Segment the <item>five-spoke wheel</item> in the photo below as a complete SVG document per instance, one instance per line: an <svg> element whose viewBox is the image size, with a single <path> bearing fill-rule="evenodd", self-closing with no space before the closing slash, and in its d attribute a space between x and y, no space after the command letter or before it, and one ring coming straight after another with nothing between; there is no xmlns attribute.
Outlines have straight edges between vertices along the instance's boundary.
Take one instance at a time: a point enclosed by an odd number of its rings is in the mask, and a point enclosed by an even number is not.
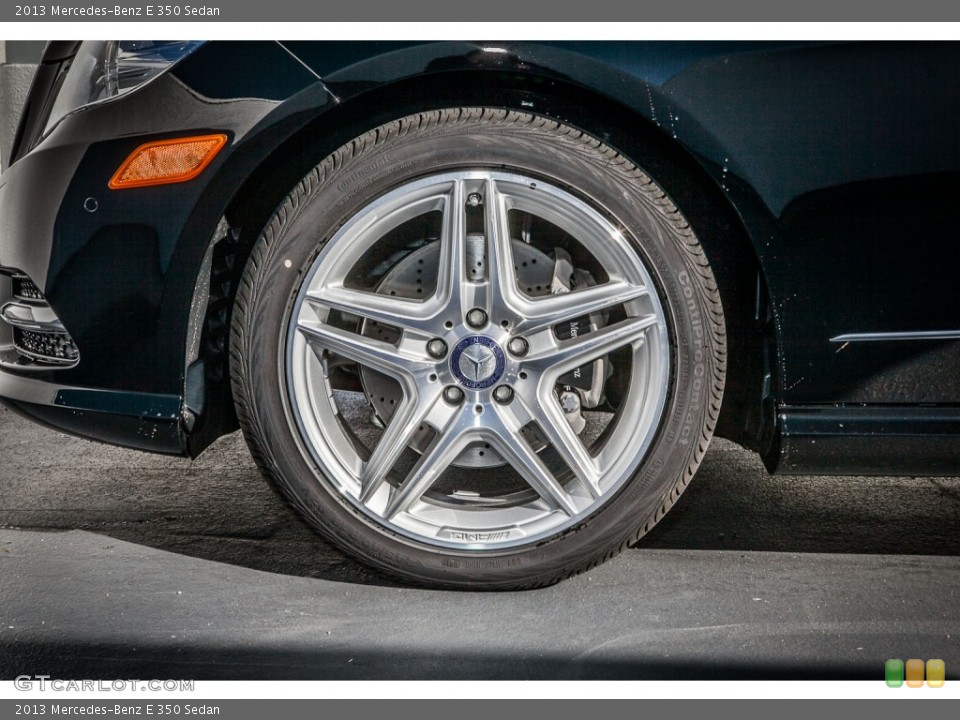
<svg viewBox="0 0 960 720"><path fill-rule="evenodd" d="M615 553L650 527L680 492L702 456L716 417L723 380L723 330L719 299L701 249L681 216L648 177L600 141L542 117L468 108L407 117L366 134L332 154L291 193L261 237L248 266L235 313L233 365L238 414L257 462L309 523L351 553L406 579L443 586L522 587L553 582Z"/></svg>
<svg viewBox="0 0 960 720"><path fill-rule="evenodd" d="M468 170L429 176L398 187L362 209L330 239L309 270L293 310L287 346L287 392L297 423L318 463L334 471L333 479L342 495L374 519L413 538L438 545L482 549L537 541L582 519L631 476L657 429L665 400L670 360L666 320L647 269L613 222L590 205L548 182L505 172ZM544 279L537 296L521 288L513 245L517 219L551 225L550 241L577 247L604 281L573 289L562 283L553 293L543 291L557 264L555 248L541 249ZM353 439L372 434L337 421L349 400L331 384L330 366L348 362L390 377L400 389L382 434L368 446ZM624 350L616 371L630 375L618 413L593 413L591 433L576 433L559 402L567 375L584 374L617 350ZM439 245L419 269L433 279L426 293L422 284L404 298L386 281L370 287L350 287L358 265L367 255L403 257L404 227L430 227L430 213L436 213L440 237L416 240ZM518 483L492 485L463 470L453 493L435 490L469 450L482 446L501 459L533 493L517 492ZM389 342L363 332L370 322L392 330ZM420 453L409 468L402 461L411 447ZM619 415L599 448L594 440ZM559 462L541 456L549 447ZM417 442L429 427L430 441Z"/></svg>

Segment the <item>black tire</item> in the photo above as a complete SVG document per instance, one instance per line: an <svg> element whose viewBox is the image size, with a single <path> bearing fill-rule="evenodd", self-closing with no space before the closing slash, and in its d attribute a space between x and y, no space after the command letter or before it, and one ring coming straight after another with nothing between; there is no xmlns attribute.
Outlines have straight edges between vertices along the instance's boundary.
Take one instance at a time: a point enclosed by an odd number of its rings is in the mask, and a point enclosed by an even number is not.
<svg viewBox="0 0 960 720"><path fill-rule="evenodd" d="M233 391L243 432L259 468L311 527L346 552L391 575L416 584L445 588L518 589L549 585L607 560L647 533L676 501L700 464L714 430L720 407L725 371L725 333L720 296L703 249L682 214L653 180L618 152L588 134L543 117L498 109L460 108L408 116L367 132L329 155L292 190L267 225L252 252L237 295L230 342ZM544 179L595 205L616 220L653 276L669 329L669 386L656 431L642 462L629 480L582 521L536 543L479 552L436 547L383 526L345 499L310 450L291 416L285 388L284 347L291 310L304 279L325 243L355 214L392 189L417 178L449 169L496 168Z"/></svg>

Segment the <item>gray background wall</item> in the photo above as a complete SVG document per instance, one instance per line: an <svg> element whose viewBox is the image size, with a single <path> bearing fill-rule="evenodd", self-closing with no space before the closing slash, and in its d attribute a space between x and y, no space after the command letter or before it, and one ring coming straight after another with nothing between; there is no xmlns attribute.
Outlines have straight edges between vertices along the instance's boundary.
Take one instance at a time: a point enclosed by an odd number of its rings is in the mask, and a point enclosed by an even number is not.
<svg viewBox="0 0 960 720"><path fill-rule="evenodd" d="M8 167L9 153L19 116L29 90L36 64L39 60L45 43L41 41L0 41L0 169Z"/></svg>

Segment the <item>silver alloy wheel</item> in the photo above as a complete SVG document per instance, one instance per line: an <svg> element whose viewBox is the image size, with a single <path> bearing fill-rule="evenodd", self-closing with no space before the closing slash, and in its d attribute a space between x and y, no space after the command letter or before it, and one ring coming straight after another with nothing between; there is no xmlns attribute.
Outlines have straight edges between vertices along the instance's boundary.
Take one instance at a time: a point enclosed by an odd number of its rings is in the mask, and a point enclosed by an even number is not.
<svg viewBox="0 0 960 720"><path fill-rule="evenodd" d="M551 537L587 518L613 497L635 473L661 425L672 367L666 318L652 278L638 252L613 219L563 189L537 179L505 172L479 170L442 173L407 183L366 206L335 233L307 271L288 320L284 364L288 408L305 449L345 501L380 525L414 541L440 547L477 551L515 547ZM508 215L516 211L545 221L573 238L603 271L603 282L571 291L534 298L518 287ZM355 266L387 242L391 231L430 212L442 216L435 289L421 299L399 297L351 285ZM568 423L555 390L561 377L623 348L630 348L625 397L599 433L585 441ZM347 360L393 379L402 398L375 443L367 443L343 397L330 383L331 365ZM477 445L495 450L525 484L525 491L438 491L462 454ZM481 207L486 266L480 278L467 271L467 208ZM562 340L555 327L616 308L612 322ZM397 329L397 342L389 342L361 333L362 324L372 322ZM433 429L430 442L409 461L415 435L425 427ZM549 446L561 462L548 462L541 448ZM543 442L530 442L530 427ZM359 319L352 327L342 319Z"/></svg>

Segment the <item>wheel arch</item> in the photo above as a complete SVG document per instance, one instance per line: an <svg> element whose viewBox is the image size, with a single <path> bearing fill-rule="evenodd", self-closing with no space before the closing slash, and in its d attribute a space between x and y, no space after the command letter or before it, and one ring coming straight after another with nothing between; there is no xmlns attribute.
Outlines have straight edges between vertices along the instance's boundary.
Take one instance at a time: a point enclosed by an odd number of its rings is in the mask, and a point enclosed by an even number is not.
<svg viewBox="0 0 960 720"><path fill-rule="evenodd" d="M419 111L459 106L490 106L546 115L589 132L617 148L650 173L685 213L705 248L720 287L727 323L728 356L739 360L727 367L727 385L717 433L765 454L773 447L775 415L771 392L776 355L775 338L763 272L751 236L735 204L720 185L708 161L655 121L655 99L645 108L632 106L553 74L470 69L417 75L378 85L344 98L274 147L237 188L223 214L233 233L227 251L214 258L213 274L238 278L260 232L289 191L327 154L366 131L391 120ZM227 292L208 308L206 326L215 325L220 336L215 347L229 347L229 306L237 289L234 281ZM190 450L195 455L221 434L236 428L232 412L228 408L196 436ZM223 378L228 372L228 358L224 352L212 360L222 365L212 371ZM232 402L228 382L216 397L207 398L214 404ZM654 99L657 89L635 79Z"/></svg>

